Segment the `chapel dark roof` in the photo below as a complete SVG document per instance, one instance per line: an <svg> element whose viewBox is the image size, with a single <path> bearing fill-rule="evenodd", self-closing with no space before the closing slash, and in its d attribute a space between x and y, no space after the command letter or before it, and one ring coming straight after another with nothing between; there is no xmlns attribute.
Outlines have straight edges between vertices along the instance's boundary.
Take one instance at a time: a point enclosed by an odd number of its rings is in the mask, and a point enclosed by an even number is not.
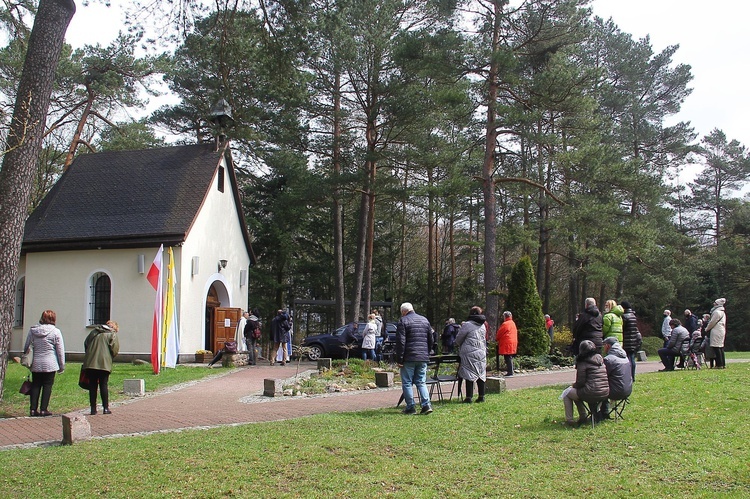
<svg viewBox="0 0 750 499"><path fill-rule="evenodd" d="M183 243L212 185L214 176L223 155L227 155L229 186L236 186L236 181L228 148L215 151L212 143L131 151L115 151L80 155L61 177L26 222L23 244L23 252L103 248L124 248L175 245ZM248 251L252 259L252 251L243 217L238 193L235 188L234 195Z"/></svg>

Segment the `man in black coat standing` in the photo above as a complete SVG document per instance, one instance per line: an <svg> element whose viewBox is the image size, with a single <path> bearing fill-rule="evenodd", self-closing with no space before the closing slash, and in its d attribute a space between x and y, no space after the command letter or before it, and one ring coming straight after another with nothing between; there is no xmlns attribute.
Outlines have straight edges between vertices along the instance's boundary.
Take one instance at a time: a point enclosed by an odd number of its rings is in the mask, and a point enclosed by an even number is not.
<svg viewBox="0 0 750 499"><path fill-rule="evenodd" d="M596 305L596 300L590 297L585 299L585 306L584 311L579 314L573 327L573 343L572 347L574 355L578 355L580 343L585 340L589 340L594 343L598 352L601 352L603 339L602 326L603 322L602 315Z"/></svg>
<svg viewBox="0 0 750 499"><path fill-rule="evenodd" d="M278 310L276 316L272 319L270 327L273 347L270 353L270 365L274 366L279 347L282 347L283 356L281 361L281 365L284 366L288 360L289 354L287 351L287 344L289 340L289 333L291 326L285 312L282 310Z"/></svg>
<svg viewBox="0 0 750 499"><path fill-rule="evenodd" d="M415 313L411 303L406 302L401 305L400 310L402 316L397 325L396 340L396 359L399 366L402 383L403 396L407 407L403 410L403 414L416 414L415 404L412 385L416 385L421 402L421 414L428 414L432 412L429 393L426 386L427 365L429 360L429 353L433 347L433 337L431 325L426 318Z"/></svg>

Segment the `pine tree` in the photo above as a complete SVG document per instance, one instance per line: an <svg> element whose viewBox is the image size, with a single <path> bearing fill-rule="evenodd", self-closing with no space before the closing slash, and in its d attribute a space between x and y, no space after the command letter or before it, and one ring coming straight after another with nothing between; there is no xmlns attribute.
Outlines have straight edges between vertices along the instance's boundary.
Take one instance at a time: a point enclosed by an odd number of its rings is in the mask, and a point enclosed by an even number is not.
<svg viewBox="0 0 750 499"><path fill-rule="evenodd" d="M523 355L541 355L547 352L549 348L549 338L546 332L541 300L537 291L536 282L530 257L525 255L513 267L509 281L509 288L507 304L508 309L512 314L518 330L518 354Z"/></svg>

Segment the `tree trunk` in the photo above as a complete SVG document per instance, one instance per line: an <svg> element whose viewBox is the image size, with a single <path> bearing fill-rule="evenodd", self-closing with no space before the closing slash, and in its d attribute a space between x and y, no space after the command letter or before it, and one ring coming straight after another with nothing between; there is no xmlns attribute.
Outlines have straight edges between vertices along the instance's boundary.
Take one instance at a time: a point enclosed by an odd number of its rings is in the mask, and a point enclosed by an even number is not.
<svg viewBox="0 0 750 499"><path fill-rule="evenodd" d="M335 78L334 97L333 150L333 171L334 181L332 214L333 218L335 264L335 308L334 313L336 326L345 324L345 294L344 271L343 240L343 212L341 202L341 194L339 185L341 173L341 115L340 74L337 70Z"/></svg>
<svg viewBox="0 0 750 499"><path fill-rule="evenodd" d="M447 313L447 317L453 317L453 311L455 298L456 284L456 263L455 242L454 237L455 233L454 229L455 219L455 213L452 208L450 215L449 222L449 242L450 264L450 287Z"/></svg>
<svg viewBox="0 0 750 499"><path fill-rule="evenodd" d="M428 189L427 209L428 237L427 260L427 291L425 316L433 323L435 319L434 309L435 291L435 260L434 255L436 251L435 238L435 214L433 208L434 204L434 194L432 189ZM427 172L427 185L431 187L433 184L433 169L430 165Z"/></svg>
<svg viewBox="0 0 750 499"><path fill-rule="evenodd" d="M0 401L4 390L4 383L11 337L18 263L32 182L41 146L54 78L67 28L77 8L72 0L40 0L39 5L30 36L12 119L7 138L7 149L0 172Z"/></svg>
<svg viewBox="0 0 750 499"><path fill-rule="evenodd" d="M494 22L492 48L492 59L490 65L488 80L487 113L485 148L482 175L482 187L484 199L484 253L483 257L484 267L485 313L487 321L488 331L494 331L497 325L498 310L496 264L496 198L493 178L495 149L497 136L496 123L496 108L499 82L498 67L498 58L500 33L501 25L500 20L502 5L498 2L494 2Z"/></svg>
<svg viewBox="0 0 750 499"><path fill-rule="evenodd" d="M358 227L357 248L355 260L354 281L351 293L351 308L349 312L349 322L359 320L365 261L365 253L369 205L369 197L366 189L361 195L360 206L360 210L358 222Z"/></svg>

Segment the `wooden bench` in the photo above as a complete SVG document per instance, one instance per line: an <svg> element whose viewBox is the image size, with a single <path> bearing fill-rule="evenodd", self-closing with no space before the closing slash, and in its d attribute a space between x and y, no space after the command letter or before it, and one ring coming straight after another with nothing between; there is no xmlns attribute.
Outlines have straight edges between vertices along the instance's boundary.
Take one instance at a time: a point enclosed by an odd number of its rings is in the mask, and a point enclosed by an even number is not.
<svg viewBox="0 0 750 499"><path fill-rule="evenodd" d="M458 396L461 397L461 386L458 372L460 365L460 357L457 355L436 355L429 358L427 369L427 375L425 383L429 388L430 401L437 391L438 402L444 402L446 394L450 402L458 382ZM440 373L441 366L451 365L447 373ZM396 407L398 407L405 398L402 392ZM444 390L443 384L451 383L450 391Z"/></svg>

